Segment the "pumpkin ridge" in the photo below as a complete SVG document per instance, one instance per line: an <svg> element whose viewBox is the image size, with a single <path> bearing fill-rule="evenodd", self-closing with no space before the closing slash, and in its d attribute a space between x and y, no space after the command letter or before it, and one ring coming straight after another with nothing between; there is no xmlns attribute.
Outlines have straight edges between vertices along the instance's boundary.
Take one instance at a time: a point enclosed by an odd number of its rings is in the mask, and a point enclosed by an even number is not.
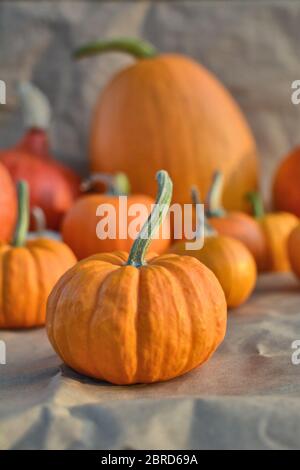
<svg viewBox="0 0 300 470"><path fill-rule="evenodd" d="M56 307L61 311L62 306L60 303L61 298L68 290L73 288L74 285L78 287L78 284L82 279L88 272L91 276L95 275L103 280L103 272L109 272L110 267L105 265L104 264L105 268L100 270L98 266L96 267L95 264L87 266L80 270L74 270L71 276L67 281L63 288L57 301ZM74 361L72 349L70 346L69 335L69 322L74 322L74 317L72 311L72 315L66 316L65 320L62 324L62 329L61 329L64 340L66 348L64 349L65 353L67 348L67 353L62 357L66 356L72 358L68 362L71 368L73 363L78 368L76 361ZM90 332L89 321L91 319L87 319L86 325L87 327L86 344L89 344L89 330ZM94 309L95 308L91 309L91 313L90 317L93 318L94 313ZM98 286L97 293L101 288L103 282ZM94 367L98 372L98 370L93 360ZM118 268L111 265L114 270L118 269ZM97 303L97 296L95 301ZM104 281L106 278L104 276ZM88 348L85 350L88 351Z"/></svg>
<svg viewBox="0 0 300 470"><path fill-rule="evenodd" d="M36 272L36 276L38 287L37 292L38 290L38 297L36 305L35 324L39 325L40 321L39 320L41 316L40 307L42 304L42 299L44 295L44 286L42 282L42 271L38 260L33 250L31 249L27 249L33 260L33 264L35 267Z"/></svg>
<svg viewBox="0 0 300 470"><path fill-rule="evenodd" d="M137 336L139 339L139 346L144 343L145 338L148 339L147 346L151 345L150 352L144 348L139 347L137 356L141 357L145 356L145 350L147 353L149 363L155 362L155 369L151 368L151 380L148 382L154 382L162 379L161 378L164 374L161 373L165 362L165 347L162 352L162 345L160 348L160 357L158 361L157 354L155 351L155 341L153 341L153 337L156 339L155 335L157 330L154 326L149 326L153 321L152 317L154 312L151 310L152 316L149 315L149 308L146 312L141 311L141 304L139 304L140 309L139 312L139 317L140 321L144 316L144 321L146 321L147 329L141 327L141 322L138 330L137 331ZM151 286L153 284L149 282L149 278L156 272L156 283L161 284L158 280L160 273L157 273L158 266L149 265L140 267L140 273L139 294L141 299L143 299L143 303L147 305L152 302L148 300L152 298ZM145 382L142 377L145 371L141 370L138 370L137 379L137 383ZM165 342L163 338L159 343L165 346ZM164 329L158 329L161 333L165 334ZM156 310L154 314L155 316L159 317ZM153 361L153 356L155 356L155 361ZM161 364L158 368L158 362ZM153 304L152 309L153 311Z"/></svg>
<svg viewBox="0 0 300 470"><path fill-rule="evenodd" d="M208 303L212 306L211 308L211 312L215 313L216 309L214 308L215 304L214 297L211 289L205 290L205 294L202 298L199 293L199 290L195 282L194 278L191 279L189 275L189 267L186 265L189 263L197 264L201 271L198 271L201 276L202 280L206 280L213 277L215 281L219 284L219 282L215 274L200 261L193 257L185 255L182 260L179 256L179 261L176 265L176 275L180 275L177 278L182 280L182 277L185 276L186 280L193 287L194 294L203 307L203 299L209 295L210 302ZM210 339L211 343L211 346L208 351L206 356L201 358L201 363L204 363L211 355L215 351L217 346L221 343L220 339L219 334L215 334L213 338ZM199 365L199 362L191 368L193 349L191 347L190 356L187 361L187 365L182 373L185 373L195 368ZM190 315L192 327L192 335L195 330L195 318L191 315ZM167 262L167 264L170 264L170 268L174 271L175 265ZM192 344L196 344L195 335L193 335L193 339ZM225 302L225 297L222 289L220 285L221 291L224 297L224 304ZM215 315L215 322L217 322L217 318ZM199 338L199 332L198 334L198 340Z"/></svg>
<svg viewBox="0 0 300 470"><path fill-rule="evenodd" d="M189 365L191 361L193 352L193 346L195 342L194 339L194 334L193 321L189 308L186 308L186 312L189 318L190 324L190 330L192 338L191 342L190 343L190 349L188 354L187 355L186 363L181 372L181 373L185 373L184 371L190 370L189 369ZM180 282L179 281L177 276L178 274L174 269L174 259L172 258L173 263L168 260L164 260L160 259L159 262L161 264L166 264L172 273L178 285L178 288L180 288L183 294L183 298L186 306L187 306L187 304L185 296L183 292L183 289ZM177 263L176 264L176 270L180 271L180 276L184 275L187 280L189 278L186 273L180 260L179 256L177 256L178 260L175 260L179 262ZM181 277L181 281L182 283L182 279Z"/></svg>
<svg viewBox="0 0 300 470"><path fill-rule="evenodd" d="M130 266L117 267L104 278L100 289L95 311L94 309L89 331L91 332L95 329L92 322L96 319L99 327L99 322L103 322L109 309L109 326L114 328L118 336L120 332L120 326L116 319L124 320L121 316L123 304L119 301L119 294L124 288L124 275L128 276L129 271L137 268ZM115 357L115 370L113 374L108 373L106 369L95 367L95 370L100 372L105 381L111 381L118 384L132 383L132 378L136 372L136 357L135 360L135 371L129 371L125 368L128 360L132 362L132 354L127 342L128 334L124 334L121 342L113 339L110 344L111 349L108 354ZM99 347L95 343L95 339L90 334L90 347L93 357L96 356L95 353ZM133 314L128 316L128 308L125 312L127 327L129 321L133 319ZM118 284L117 288L112 284L110 285L113 276L117 276ZM113 300L111 297L111 288L115 294ZM123 355L127 356L127 361L122 360ZM127 332L131 329L124 327ZM107 301L107 295L109 298L109 304ZM129 282L133 281L131 276ZM114 313L112 315L112 306ZM135 334L135 342L136 340L136 332ZM102 335L105 339L105 334ZM122 376L121 380L118 378ZM96 359L99 361L99 357ZM104 357L102 361L106 359Z"/></svg>
<svg viewBox="0 0 300 470"><path fill-rule="evenodd" d="M48 298L47 303L47 315L46 320L48 336L50 341L54 348L63 359L64 357L61 351L55 338L55 334L56 330L55 325L55 315L52 314L57 308L58 302L65 287L76 271L75 268L79 265L78 264L72 267L58 280Z"/></svg>
<svg viewBox="0 0 300 470"><path fill-rule="evenodd" d="M28 312L31 312L32 306L32 298L36 305L36 280L32 274L32 270L34 262L28 251L25 247L13 247L6 252L5 260L3 265L4 271L3 275L5 295L3 300L5 304L5 310L7 322L5 323L5 327L10 328L30 328L37 325L33 322L31 316L28 319ZM26 303L24 298L29 287L31 294Z"/></svg>
<svg viewBox="0 0 300 470"><path fill-rule="evenodd" d="M135 382L137 383L139 374L140 363L139 358L139 354L141 342L141 340L139 332L140 330L139 325L139 321L141 313L141 304L140 299L142 298L141 293L141 275L143 268L143 267L139 268L135 268L140 270L139 271L138 282L136 292L137 292L136 307L135 329L136 335L136 346L135 350L136 360L136 369L134 377Z"/></svg>
<svg viewBox="0 0 300 470"><path fill-rule="evenodd" d="M61 277L51 293L50 297L47 303L48 305L47 310L53 311L56 310L60 311L61 307L60 306L60 302L63 295L70 282L77 273L76 269L77 265L75 265ZM52 317L52 323L50 326L49 331L51 331L51 336L53 344L61 357L65 361L65 353L62 353L58 346L58 342L55 337L55 332L57 332L57 328L55 324L55 320L59 319L59 315L57 315ZM64 338L67 343L67 336L64 330ZM48 307L51 305L50 310ZM50 321L47 319L47 323Z"/></svg>
<svg viewBox="0 0 300 470"><path fill-rule="evenodd" d="M223 330L221 338L220 335L220 327L218 319L218 317L216 314L216 310L218 310L214 307L216 306L215 297L213 293L211 289L207 291L206 290L206 294L208 291L209 294L210 302L213 307L212 310L214 314L214 319L216 330L213 341L211 346L210 351L208 351L203 362L207 361L224 339L226 333L227 317L226 315L225 320L225 327L221 329ZM213 272L208 268L204 265L204 266L208 271L207 275L212 278L213 277L217 283L221 286L217 278ZM222 292L225 305L226 305L226 300L224 292L223 291L221 287L221 292Z"/></svg>
<svg viewBox="0 0 300 470"><path fill-rule="evenodd" d="M115 269L111 271L107 270L107 274L102 280L97 289L95 296L94 306L92 307L91 312L89 318L87 322L87 331L86 335L87 345L88 346L92 344L91 334L92 332L92 324L95 313L97 306L100 302L101 297L104 287L103 287L110 277L118 268ZM99 377L101 376L103 381L105 379L102 374L98 367L97 363L98 357L95 361L93 353L91 356L94 359L92 359L94 370L96 370L98 375L99 372ZM87 346L87 351L88 351L88 347ZM100 360L101 362L101 357Z"/></svg>
<svg viewBox="0 0 300 470"><path fill-rule="evenodd" d="M176 297L175 306L175 310L177 310L177 303L178 293L181 292L181 300L183 305L181 315L182 319L184 316L188 317L189 326L188 328L190 336L192 336L190 343L189 351L186 351L186 357L185 364L180 366L180 370L176 371L176 375L184 373L185 370L189 368L189 363L193 348L194 341L193 334L193 322L192 317L189 310L188 305L184 291L183 287L178 276L177 269L180 270L180 274L186 270L183 267L180 262L176 263L176 271L175 268L174 260L173 262L165 262L169 267L164 266L164 261L160 265L160 263L156 266L160 266L168 275L172 280L171 286L174 293L174 300ZM180 329L178 323L179 323L178 318L180 315L180 310L178 310L177 319L177 337L181 339Z"/></svg>

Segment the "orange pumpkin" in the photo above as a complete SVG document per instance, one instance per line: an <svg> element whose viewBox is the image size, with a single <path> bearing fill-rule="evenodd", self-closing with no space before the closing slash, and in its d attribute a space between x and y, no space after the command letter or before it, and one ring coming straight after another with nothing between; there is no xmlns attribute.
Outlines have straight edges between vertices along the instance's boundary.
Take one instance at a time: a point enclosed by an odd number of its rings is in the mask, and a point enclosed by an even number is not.
<svg viewBox="0 0 300 470"><path fill-rule="evenodd" d="M214 274L194 258L167 254L162 256L150 255L145 263L145 254L151 240L145 236L150 228L150 238L160 222L171 199L172 183L165 171L158 173L159 191L156 205L134 244L129 255L123 252L95 255L80 262L63 276L56 285L49 297L47 309L47 332L51 343L64 362L75 370L88 376L118 384L146 383L167 380L185 373L207 360L224 338L226 327L226 303L222 289Z"/></svg>
<svg viewBox="0 0 300 470"><path fill-rule="evenodd" d="M19 216L14 238L11 245L0 243L0 328L26 328L39 326L45 323L47 297L56 282L62 274L76 262L74 255L68 247L60 242L43 238L26 241L29 220L28 193L27 184L21 181L18 188L19 196Z"/></svg>
<svg viewBox="0 0 300 470"><path fill-rule="evenodd" d="M12 180L8 172L4 166L0 162L0 241L7 241L11 239L15 225L16 221L17 213L17 200L15 188Z"/></svg>
<svg viewBox="0 0 300 470"><path fill-rule="evenodd" d="M300 217L300 146L298 146L285 157L279 166L275 174L273 185L273 204L276 210L290 212Z"/></svg>
<svg viewBox="0 0 300 470"><path fill-rule="evenodd" d="M206 199L206 216L208 217L209 223L216 230L218 234L228 236L241 241L249 250L253 256L258 266L260 266L266 249L265 245L266 243L264 234L260 225L257 220L245 213L236 211L227 212L223 207L221 202L223 189L224 178L222 172L216 171L210 189Z"/></svg>
<svg viewBox="0 0 300 470"><path fill-rule="evenodd" d="M104 181L109 184L109 191L105 194L88 194L79 198L68 212L65 217L62 224L62 236L64 241L73 251L79 260L100 252L107 252L120 250L129 251L132 245L134 240L129 231L130 226L134 221L136 216L134 208L136 204L142 204L145 210L144 215L140 214L140 223L143 224L148 216L155 201L150 197L143 195L131 195L121 200L119 196L124 195L123 187L128 188L124 181L124 175L118 174L114 176L110 175L100 175L98 174L93 176L93 182ZM160 234L159 238L153 240L151 244L151 250L158 253L166 251L170 243L168 236L168 226L165 227L166 232ZM114 238L109 237L105 230L105 224L106 216L108 225L113 226L113 221L115 217L115 231ZM106 205L110 206L111 211L106 214L101 213L102 219L99 218L99 207L103 207L103 213L110 208ZM101 238L99 238L96 230L101 219L103 222L102 229L99 228ZM117 189L121 181L121 190ZM121 239L120 232L125 233ZM126 204L128 209L123 210Z"/></svg>
<svg viewBox="0 0 300 470"><path fill-rule="evenodd" d="M207 266L215 274L223 289L228 307L236 307L245 302L253 290L255 285L257 274L256 265L253 256L243 243L231 237L220 235L214 230L206 220L204 234L204 246L196 249L190 249L186 241L180 241L173 244L169 253L174 253L182 256L185 255L193 256ZM193 188L193 198L194 202L199 201L199 197ZM197 221L199 230L200 220Z"/></svg>
<svg viewBox="0 0 300 470"><path fill-rule="evenodd" d="M300 253L299 249L300 243L300 225L297 225L291 232L288 239L288 251L289 259L292 271L295 273L298 278L300 278Z"/></svg>
<svg viewBox="0 0 300 470"><path fill-rule="evenodd" d="M261 226L265 237L265 252L258 267L259 271L267 272L271 271L278 272L283 272L290 271L291 268L288 253L287 244L288 238L291 232L299 223L299 219L294 215L287 212L275 212L265 214L261 199L258 193L249 193L249 197L252 203L254 214Z"/></svg>
<svg viewBox="0 0 300 470"><path fill-rule="evenodd" d="M158 54L153 47L135 39L116 39L86 45L75 52L75 57L83 57L105 51L126 51L140 60L124 69L113 78L101 94L96 105L91 125L90 144L90 163L92 172L110 172L123 171L129 176L132 186L133 192L155 196L154 174L162 166L169 172L174 182L174 203L189 203L189 188L196 183L206 195L214 169L219 168L223 171L225 179L224 204L227 209L248 209L244 197L246 192L257 188L258 168L255 143L252 134L240 109L224 86L206 69L189 58L178 54Z"/></svg>

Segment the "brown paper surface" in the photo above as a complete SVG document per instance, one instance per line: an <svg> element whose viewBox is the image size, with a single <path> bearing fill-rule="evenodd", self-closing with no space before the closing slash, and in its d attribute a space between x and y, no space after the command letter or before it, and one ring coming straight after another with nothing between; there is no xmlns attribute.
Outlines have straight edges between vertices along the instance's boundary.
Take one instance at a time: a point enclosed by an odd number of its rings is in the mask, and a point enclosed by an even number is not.
<svg viewBox="0 0 300 470"><path fill-rule="evenodd" d="M160 448L243 448L300 448L300 365L292 365L292 342L300 338L300 286L292 275L265 275L260 278L255 292L247 304L229 313L229 320L226 338L213 357L206 364L190 373L168 382L150 385L114 386L107 383L94 381L77 374L61 363L48 342L44 328L24 332L0 331L0 339L5 341L7 349L7 365L0 365L0 449L47 449Z"/></svg>

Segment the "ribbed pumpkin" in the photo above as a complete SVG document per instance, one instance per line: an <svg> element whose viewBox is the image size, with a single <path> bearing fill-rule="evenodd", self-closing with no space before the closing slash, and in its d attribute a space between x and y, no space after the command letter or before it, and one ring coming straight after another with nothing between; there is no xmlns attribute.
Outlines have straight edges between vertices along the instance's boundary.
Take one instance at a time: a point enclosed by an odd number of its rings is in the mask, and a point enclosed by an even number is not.
<svg viewBox="0 0 300 470"><path fill-rule="evenodd" d="M209 224L216 230L219 235L223 235L231 237L241 241L249 250L253 256L258 266L260 266L266 250L266 240L262 229L258 221L244 212L234 211L226 211L222 204L222 200L224 179L223 175L220 171L216 171L213 177L212 183L206 199L206 215L209 221Z"/></svg>
<svg viewBox="0 0 300 470"><path fill-rule="evenodd" d="M48 136L46 130L49 124L50 116L50 110L48 100L36 87L29 83L24 84L20 87L20 91L24 112L24 117L26 132L22 139L12 148L0 150L0 161L8 170L12 178L16 183L20 180L26 180L30 188L30 201L31 207L37 206L42 208L45 214L48 228L58 230L63 216L73 203L79 193L80 178L71 170L54 159L50 154Z"/></svg>
<svg viewBox="0 0 300 470"><path fill-rule="evenodd" d="M18 187L19 197L19 215L14 238L11 245L0 243L0 328L26 328L39 326L45 324L47 298L55 283L64 272L76 263L76 258L68 247L60 242L43 238L32 240L26 242L29 218L28 191L26 182L20 182Z"/></svg>
<svg viewBox="0 0 300 470"><path fill-rule="evenodd" d="M174 253L182 256L186 255L195 257L209 268L215 274L223 289L228 307L237 307L246 301L254 289L257 275L256 265L253 256L243 243L238 240L231 237L220 235L212 228L206 219L204 233L204 245L198 249L189 249L188 245L185 240L174 243L170 249L170 253ZM200 204L200 198L193 187L193 201ZM197 222L200 231L200 219Z"/></svg>
<svg viewBox="0 0 300 470"><path fill-rule="evenodd" d="M17 199L16 194L15 187L11 178L8 172L4 166L0 162L0 242L6 241L6 242L10 240L12 236L16 221L17 213Z"/></svg>
<svg viewBox="0 0 300 470"><path fill-rule="evenodd" d="M288 255L288 250L287 246L288 238L293 229L299 224L299 219L294 215L287 212L279 212L265 213L260 195L257 193L249 193L249 197L252 203L254 214L261 226L265 237L265 252L260 264L258 267L260 271L264 271L268 272L272 271L277 272L283 272L290 271L291 267Z"/></svg>
<svg viewBox="0 0 300 470"><path fill-rule="evenodd" d="M150 197L140 194L135 194L119 198L126 193L122 190L127 187L124 180L125 175L120 174L110 175L96 174L91 176L94 183L103 182L108 183L108 191L104 194L87 194L78 198L66 215L63 221L61 231L64 242L69 245L79 260L97 253L104 252L119 251L117 250L129 251L132 245L134 240L129 232L130 224L134 222L136 216L134 208L141 204L145 210L145 215L141 214L140 221L141 225L145 222L155 201ZM165 225L165 233L160 233L159 238L153 240L151 244L151 250L158 253L166 251L170 243L168 236L168 227ZM116 222L114 238L105 234L106 227L99 228L99 234L97 227L102 221L104 226L108 222L112 228L114 217ZM103 211L99 210L102 206Z"/></svg>
<svg viewBox="0 0 300 470"><path fill-rule="evenodd" d="M273 204L276 210L290 212L300 217L300 146L298 146L289 153L282 161L276 171L273 183Z"/></svg>
<svg viewBox="0 0 300 470"><path fill-rule="evenodd" d="M124 171L130 179L133 192L155 196L154 174L162 166L169 172L174 182L174 202L189 203L189 188L196 183L205 194L207 192L213 172L217 168L223 171L225 179L224 204L227 209L246 209L247 205L244 198L245 193L257 187L258 172L255 143L251 132L242 113L230 94L218 80L203 67L191 59L179 54L158 54L151 45L132 39L116 39L87 45L76 51L75 56L82 57L106 51L122 51L130 53L138 59L136 63L124 69L113 78L100 95L96 105L91 125L90 144L90 163L92 172L109 172Z"/></svg>
<svg viewBox="0 0 300 470"><path fill-rule="evenodd" d="M48 300L47 313L47 332L52 345L64 362L75 370L88 376L118 384L146 383L167 380L185 373L207 360L224 338L226 326L226 303L222 289L214 274L194 258L173 255L149 256L146 263L145 254L151 239L145 236L150 228L150 237L163 217L171 199L172 184L166 172L162 171L158 173L159 191L156 206L135 242L129 255L123 252L96 255L82 261L64 275L55 286Z"/></svg>
<svg viewBox="0 0 300 470"><path fill-rule="evenodd" d="M300 249L299 251L300 243L300 225L297 225L291 232L288 239L288 254L291 267L292 271L295 273L298 278L300 278Z"/></svg>

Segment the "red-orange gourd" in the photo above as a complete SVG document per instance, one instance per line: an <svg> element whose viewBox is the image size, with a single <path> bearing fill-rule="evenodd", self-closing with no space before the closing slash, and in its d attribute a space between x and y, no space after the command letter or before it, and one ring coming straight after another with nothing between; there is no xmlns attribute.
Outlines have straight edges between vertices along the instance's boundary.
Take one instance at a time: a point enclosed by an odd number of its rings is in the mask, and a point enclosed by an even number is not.
<svg viewBox="0 0 300 470"><path fill-rule="evenodd" d="M46 216L47 226L52 229L59 229L60 223L64 214L73 203L75 199L80 193L79 189L80 179L74 172L57 161L50 155L48 138L46 130L49 124L50 115L49 105L44 95L31 84L27 83L20 86L20 92L24 110L26 133L20 142L12 148L0 151L0 160L9 171L14 181L25 180L28 182L30 189L30 201L31 207L37 206L42 208Z"/></svg>
<svg viewBox="0 0 300 470"><path fill-rule="evenodd" d="M15 187L11 178L8 172L4 166L0 162L0 242L7 241L11 239L14 229L16 221L17 211L17 199L16 194Z"/></svg>
<svg viewBox="0 0 300 470"><path fill-rule="evenodd" d="M230 94L218 80L206 69L191 59L179 54L158 54L151 45L132 39L116 39L87 45L75 52L75 56L82 57L106 51L126 51L139 59L136 63L124 69L113 78L102 92L96 104L91 126L90 141L90 163L92 172L109 172L124 171L130 179L134 193L148 194L153 197L155 193L154 176L156 171L163 167L169 172L174 182L174 202L189 203L189 188L194 184L198 185L205 195L208 189L213 171L217 168L223 171L225 179L224 204L227 209L246 209L247 205L244 198L246 192L257 187L258 169L255 144L252 134L240 109Z"/></svg>
<svg viewBox="0 0 300 470"><path fill-rule="evenodd" d="M199 242L199 247L191 249L186 241L180 241L173 244L169 252L183 256L184 255L193 256L204 264L215 274L223 289L228 307L236 307L244 303L248 298L252 292L255 286L257 275L257 271L255 261L252 255L245 245L238 240L231 237L218 234L206 221L205 224L203 247ZM193 201L196 202L199 198L194 187L193 192ZM200 219L197 224L200 228Z"/></svg>
<svg viewBox="0 0 300 470"><path fill-rule="evenodd" d="M237 211L226 211L223 207L221 202L223 191L223 176L221 172L217 171L214 175L212 183L206 199L206 215L209 221L209 224L216 230L218 234L231 237L241 241L249 250L253 256L258 266L261 266L266 249L266 240L262 229L258 221L251 216L243 212Z"/></svg>
<svg viewBox="0 0 300 470"><path fill-rule="evenodd" d="M252 202L254 214L261 226L265 237L265 252L258 267L259 271L266 272L274 271L275 272L283 272L290 271L291 268L288 253L288 249L287 244L290 233L299 223L299 219L293 214L286 212L274 212L265 214L260 196L256 193L252 193L248 195Z"/></svg>
<svg viewBox="0 0 300 470"><path fill-rule="evenodd" d="M298 146L289 153L282 161L276 171L273 183L273 204L276 210L290 212L300 217L300 146Z"/></svg>
<svg viewBox="0 0 300 470"><path fill-rule="evenodd" d="M160 188L156 207L135 242L129 255L123 252L96 255L81 261L61 278L50 295L47 308L47 333L52 345L64 362L75 370L91 377L119 384L147 383L167 380L188 372L208 359L224 338L226 327L226 302L221 286L212 272L194 258L174 255L148 256L145 263L145 253L151 240L143 236L150 228L155 230L162 217L162 204L170 204L172 185L166 172L161 171L158 176Z"/></svg>
<svg viewBox="0 0 300 470"><path fill-rule="evenodd" d="M105 179L110 180L109 191L105 194L87 194L79 198L70 209L63 220L61 230L64 242L69 245L79 260L97 253L116 251L129 251L134 241L134 233L130 233L131 228L138 216L139 222L135 228L138 229L146 220L155 201L148 196L140 194L135 194L124 197L123 187L127 193L124 175L118 174L114 176L110 175L92 175L95 182ZM166 221L164 225L165 231L160 233L158 238L153 240L151 244L151 250L157 253L163 253L169 247L170 241L169 232ZM139 213L138 205L140 205L143 212ZM117 188L121 182L121 188Z"/></svg>
<svg viewBox="0 0 300 470"><path fill-rule="evenodd" d="M14 238L11 244L0 243L0 329L37 327L44 324L46 315L46 303L48 295L60 276L76 262L75 256L67 246L60 242L43 238L26 241L29 218L28 191L26 182L20 182L18 187L19 193L19 216Z"/></svg>

